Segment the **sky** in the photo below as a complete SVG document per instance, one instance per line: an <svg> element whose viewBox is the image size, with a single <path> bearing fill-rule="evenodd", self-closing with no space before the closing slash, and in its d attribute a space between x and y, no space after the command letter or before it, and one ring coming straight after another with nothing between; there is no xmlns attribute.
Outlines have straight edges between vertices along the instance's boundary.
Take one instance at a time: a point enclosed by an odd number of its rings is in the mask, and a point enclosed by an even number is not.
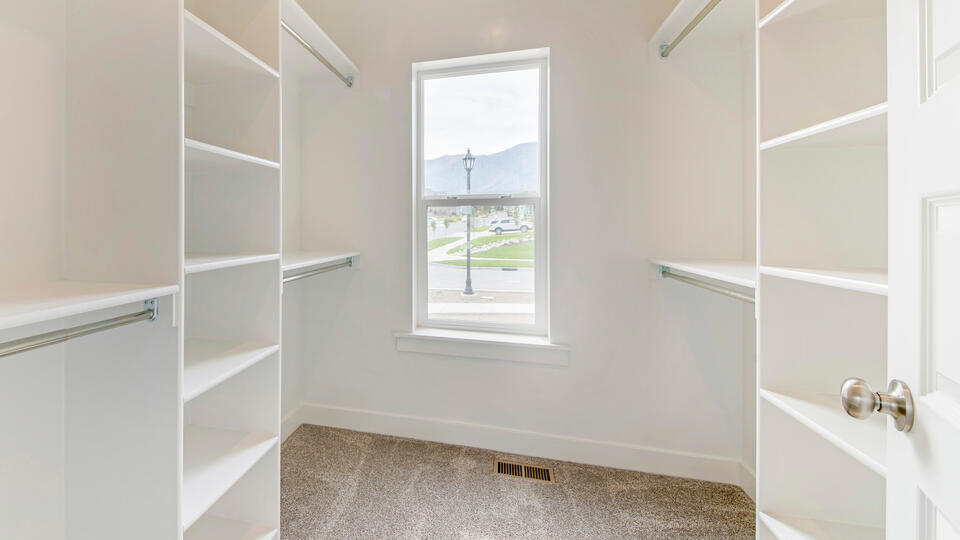
<svg viewBox="0 0 960 540"><path fill-rule="evenodd" d="M424 160L447 155L463 155L469 147L474 155L492 154L525 142L538 141L539 72L536 68L511 71L424 80Z"/></svg>

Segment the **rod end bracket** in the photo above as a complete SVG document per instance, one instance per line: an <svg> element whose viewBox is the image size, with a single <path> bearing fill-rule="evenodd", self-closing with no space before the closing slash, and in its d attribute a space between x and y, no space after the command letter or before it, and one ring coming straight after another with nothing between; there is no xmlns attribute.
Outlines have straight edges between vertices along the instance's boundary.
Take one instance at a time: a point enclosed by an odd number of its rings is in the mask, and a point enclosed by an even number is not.
<svg viewBox="0 0 960 540"><path fill-rule="evenodd" d="M669 45L667 44L661 44L659 48L659 56L662 58L667 58L669 55Z"/></svg>
<svg viewBox="0 0 960 540"><path fill-rule="evenodd" d="M158 301L157 297L152 299L146 300L144 302L144 309L147 311L151 311L152 315L149 320L152 322L157 320L158 316Z"/></svg>

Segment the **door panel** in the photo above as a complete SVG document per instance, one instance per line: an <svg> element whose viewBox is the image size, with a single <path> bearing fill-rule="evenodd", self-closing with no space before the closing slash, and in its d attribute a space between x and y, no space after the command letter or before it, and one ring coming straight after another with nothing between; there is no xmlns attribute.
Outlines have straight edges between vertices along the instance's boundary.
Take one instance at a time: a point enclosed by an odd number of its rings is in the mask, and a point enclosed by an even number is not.
<svg viewBox="0 0 960 540"><path fill-rule="evenodd" d="M889 188L889 293L888 370L890 377L905 381L913 390L916 408L916 421L911 432L899 432L888 426L887 537L897 539L921 538L925 540L957 538L960 521L960 314L960 3L955 0L888 0L889 120L890 183Z"/></svg>
<svg viewBox="0 0 960 540"><path fill-rule="evenodd" d="M955 79L960 75L960 3L955 0L921 0L921 26L920 30L922 42L921 53L926 57L924 69L932 83L928 97Z"/></svg>

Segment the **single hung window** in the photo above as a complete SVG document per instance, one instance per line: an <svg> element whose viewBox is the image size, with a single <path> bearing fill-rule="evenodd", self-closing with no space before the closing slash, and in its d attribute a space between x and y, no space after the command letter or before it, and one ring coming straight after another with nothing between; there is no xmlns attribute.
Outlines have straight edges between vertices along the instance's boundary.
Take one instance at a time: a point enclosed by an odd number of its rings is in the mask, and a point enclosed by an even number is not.
<svg viewBox="0 0 960 540"><path fill-rule="evenodd" d="M547 330L548 210L547 185L548 59L546 49L415 64L415 239L415 299L418 326L546 335Z"/></svg>

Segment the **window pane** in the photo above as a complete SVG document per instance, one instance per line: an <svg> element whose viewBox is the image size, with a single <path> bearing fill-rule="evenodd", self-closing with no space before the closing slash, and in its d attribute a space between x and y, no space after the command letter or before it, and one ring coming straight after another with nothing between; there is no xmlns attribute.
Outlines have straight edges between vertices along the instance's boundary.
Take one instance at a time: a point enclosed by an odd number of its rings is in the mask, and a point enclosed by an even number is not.
<svg viewBox="0 0 960 540"><path fill-rule="evenodd" d="M539 191L539 69L533 68L501 72L430 79L423 81L423 176L425 196L477 194L536 195ZM476 159L470 174L470 188L468 192L464 158L468 148Z"/></svg>
<svg viewBox="0 0 960 540"><path fill-rule="evenodd" d="M531 325L535 323L535 281L534 277L535 251L534 207L529 205L485 206L429 207L427 213L427 244L428 318L432 320L465 321ZM470 243L466 242L469 222Z"/></svg>

